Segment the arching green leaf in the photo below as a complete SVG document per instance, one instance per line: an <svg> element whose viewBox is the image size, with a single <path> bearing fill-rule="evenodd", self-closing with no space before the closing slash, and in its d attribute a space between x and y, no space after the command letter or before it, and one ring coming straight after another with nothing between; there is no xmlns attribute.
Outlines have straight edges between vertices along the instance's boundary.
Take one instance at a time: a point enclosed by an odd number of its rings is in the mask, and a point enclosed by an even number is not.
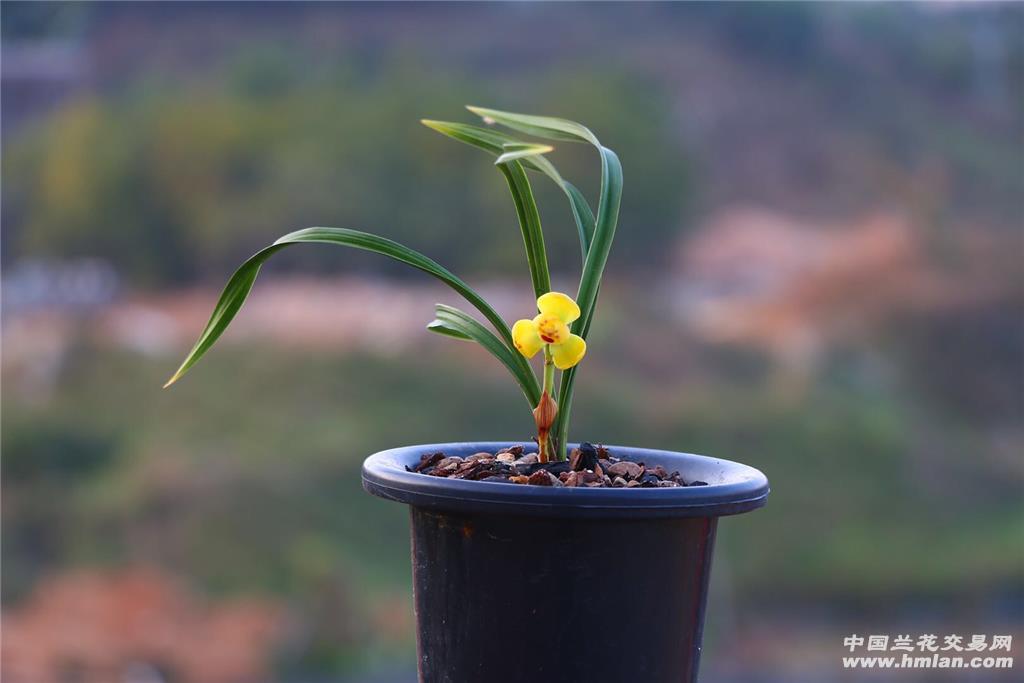
<svg viewBox="0 0 1024 683"><path fill-rule="evenodd" d="M508 348L502 341L472 317L456 308L437 303L435 310L436 323L440 323L445 329L477 342L502 363L509 371L520 386L531 409L537 405L540 399L541 390L534 373L527 361L519 352Z"/></svg>
<svg viewBox="0 0 1024 683"><path fill-rule="evenodd" d="M494 327L509 348L514 348L510 330L501 317L468 284L428 257L394 241L364 232L343 228L315 227L290 233L252 256L233 274L221 295L207 324L195 345L179 368L164 387L169 386L179 379L209 350L226 329L246 299L264 262L277 252L291 245L303 243L324 243L370 251L387 256L430 274L451 287L475 307Z"/></svg>

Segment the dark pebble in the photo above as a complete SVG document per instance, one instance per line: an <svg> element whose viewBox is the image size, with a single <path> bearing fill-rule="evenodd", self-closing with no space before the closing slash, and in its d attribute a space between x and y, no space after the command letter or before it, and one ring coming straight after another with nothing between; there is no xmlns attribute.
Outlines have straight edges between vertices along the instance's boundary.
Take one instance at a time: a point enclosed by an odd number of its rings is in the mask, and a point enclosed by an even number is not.
<svg viewBox="0 0 1024 683"><path fill-rule="evenodd" d="M545 468L551 473L557 476L563 472L567 472L571 471L570 463L567 461L558 461L556 462L551 462L547 463Z"/></svg>
<svg viewBox="0 0 1024 683"><path fill-rule="evenodd" d="M542 469L552 473L557 476L563 472L571 471L570 463L567 461L552 462L542 463L538 462L524 465L517 465L516 468L520 473L530 475Z"/></svg>
<svg viewBox="0 0 1024 683"><path fill-rule="evenodd" d="M582 442L578 449L574 449L570 467L573 471L593 470L597 467L599 459L597 449L591 444L587 442Z"/></svg>

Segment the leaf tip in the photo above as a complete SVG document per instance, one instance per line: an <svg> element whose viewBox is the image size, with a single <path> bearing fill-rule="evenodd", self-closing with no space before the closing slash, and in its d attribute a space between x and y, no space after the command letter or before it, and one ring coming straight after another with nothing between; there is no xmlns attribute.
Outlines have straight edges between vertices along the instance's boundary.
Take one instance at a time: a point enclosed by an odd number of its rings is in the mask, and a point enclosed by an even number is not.
<svg viewBox="0 0 1024 683"><path fill-rule="evenodd" d="M183 365L163 384L162 389L167 389L168 388L180 380L187 371L188 367L189 366Z"/></svg>
<svg viewBox="0 0 1024 683"><path fill-rule="evenodd" d="M530 144L506 143L504 147L507 151L500 155L494 162L496 166L515 160L522 159L529 159L549 153L555 150L554 146L543 144Z"/></svg>
<svg viewBox="0 0 1024 683"><path fill-rule="evenodd" d="M470 105L466 105L466 109L482 118L483 122L488 125L492 125L496 123L495 119L488 115L491 110L477 106Z"/></svg>

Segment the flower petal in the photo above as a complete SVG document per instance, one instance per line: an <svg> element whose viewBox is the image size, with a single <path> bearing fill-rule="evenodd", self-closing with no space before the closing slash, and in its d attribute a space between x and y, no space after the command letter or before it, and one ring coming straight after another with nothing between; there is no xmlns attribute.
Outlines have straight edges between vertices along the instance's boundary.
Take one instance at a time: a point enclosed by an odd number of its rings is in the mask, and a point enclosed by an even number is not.
<svg viewBox="0 0 1024 683"><path fill-rule="evenodd" d="M579 318L581 313L579 307L573 299L563 293L551 291L538 298L537 303L538 309L542 314L558 316L564 323L569 324Z"/></svg>
<svg viewBox="0 0 1024 683"><path fill-rule="evenodd" d="M528 358L532 358L543 346L543 342L538 333L536 324L532 320L522 319L516 322L513 326L512 331L513 340L514 344L521 354Z"/></svg>
<svg viewBox="0 0 1024 683"><path fill-rule="evenodd" d="M586 343L579 335L571 334L566 341L560 344L554 344L550 346L554 363L558 369L563 370L573 367L583 358L586 352Z"/></svg>

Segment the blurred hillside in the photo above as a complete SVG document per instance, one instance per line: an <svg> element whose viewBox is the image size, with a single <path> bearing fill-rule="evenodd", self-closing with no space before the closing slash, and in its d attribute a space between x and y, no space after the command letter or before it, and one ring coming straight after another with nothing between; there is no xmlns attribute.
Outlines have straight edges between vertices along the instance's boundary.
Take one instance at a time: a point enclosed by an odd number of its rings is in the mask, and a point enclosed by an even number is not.
<svg viewBox="0 0 1024 683"><path fill-rule="evenodd" d="M843 636L854 632L1024 633L1024 247L1019 223L1024 211L1024 11L1011 4L410 4L4 3L2 12L3 518L5 673L43 671L60 680L189 683L279 681L407 681L414 657L406 511L363 494L357 476L365 455L396 444L531 437L532 419L501 370L481 350L425 333L434 301L454 303L454 294L381 258L326 249L296 249L270 264L224 342L172 391L158 389L195 338L222 285L240 260L286 231L315 224L365 228L418 247L472 282L511 321L533 306L512 204L491 159L418 125L421 117L471 121L465 103L566 116L586 122L623 160L626 177L622 219L574 408L574 437L699 452L745 461L767 472L774 492L766 510L721 523L703 669L710 681L775 683L869 680L837 669ZM571 291L579 265L575 229L563 198L541 177L535 182L557 286ZM593 198L597 181L591 151L565 143L551 159Z"/></svg>
<svg viewBox="0 0 1024 683"><path fill-rule="evenodd" d="M4 263L26 256L64 257L104 255L133 284L152 286L221 277L242 258L285 231L318 223L376 230L436 255L461 271L512 272L518 265L518 239L504 186L487 159L417 125L419 117L469 119L460 107L467 103L553 113L585 121L619 149L630 175L622 216L630 237L617 246L618 267L664 265L664 241L691 229L701 214L734 201L763 203L779 210L817 218L857 213L867 204L905 206L934 231L957 230L965 222L1004 229L1017 217L1024 186L1018 164L1024 96L1024 49L1012 33L1020 14L1012 7L814 6L602 6L586 12L555 6L126 5L9 3L4 9L5 112ZM554 189L538 182L556 267L573 267L571 216ZM592 190L594 163L587 150L565 144L552 157L568 175ZM338 268L338 256L301 251L279 267ZM364 270L388 268L386 263L342 258L342 264Z"/></svg>

